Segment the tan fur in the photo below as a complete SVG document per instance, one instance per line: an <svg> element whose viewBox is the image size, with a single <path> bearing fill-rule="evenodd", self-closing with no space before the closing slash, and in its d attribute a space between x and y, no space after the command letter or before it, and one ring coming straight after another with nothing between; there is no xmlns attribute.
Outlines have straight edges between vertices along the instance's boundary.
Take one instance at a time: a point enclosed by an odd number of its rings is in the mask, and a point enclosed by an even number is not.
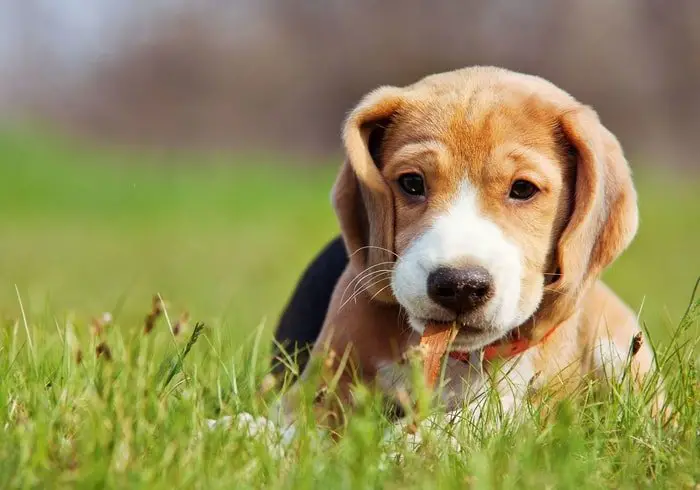
<svg viewBox="0 0 700 490"><path fill-rule="evenodd" d="M322 356L332 349L337 359L349 348L351 361L340 384L349 382L351 371L367 382L374 382L380 367L397 361L415 341L390 290L388 273L369 284L360 275L367 271L390 270L393 262L449 202L465 175L479 190L479 208L521 249L524 260L522 301L534 301L544 286L544 295L534 316L522 326L540 335L558 325L553 335L526 353L540 384L560 381L568 390L583 376L601 371L595 359L608 359L593 352L602 345L611 346L625 353L639 329L633 314L597 277L628 246L637 229L636 197L627 163L615 137L601 125L595 112L544 79L490 67L476 67L430 76L406 88L383 87L368 94L347 118L343 134L347 158L333 189L334 203L351 262L335 289L323 330L312 355ZM396 179L403 173L418 171L427 177L431 198L425 203L410 202L398 189ZM524 177L537 184L542 193L532 203L508 202L507 195L513 181ZM377 124L392 119L384 136L380 167L372 160L368 147L369 134ZM652 368L651 354L646 346L631 361L639 379ZM349 388L344 386L341 395L348 400Z"/></svg>

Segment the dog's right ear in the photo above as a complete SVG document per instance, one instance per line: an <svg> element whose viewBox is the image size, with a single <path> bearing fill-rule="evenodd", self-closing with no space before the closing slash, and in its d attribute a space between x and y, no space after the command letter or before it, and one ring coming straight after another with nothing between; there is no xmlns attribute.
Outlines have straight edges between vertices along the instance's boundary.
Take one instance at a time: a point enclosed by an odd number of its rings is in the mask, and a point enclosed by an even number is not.
<svg viewBox="0 0 700 490"><path fill-rule="evenodd" d="M346 158L334 185L332 193L333 204L340 223L341 231L350 260L350 265L357 275L370 267L384 264L390 269L395 259L394 244L394 205L391 190L381 174L381 148L387 128L404 101L404 90L394 87L382 87L365 96L344 122L343 136ZM378 299L392 301L386 279L375 283L368 291Z"/></svg>

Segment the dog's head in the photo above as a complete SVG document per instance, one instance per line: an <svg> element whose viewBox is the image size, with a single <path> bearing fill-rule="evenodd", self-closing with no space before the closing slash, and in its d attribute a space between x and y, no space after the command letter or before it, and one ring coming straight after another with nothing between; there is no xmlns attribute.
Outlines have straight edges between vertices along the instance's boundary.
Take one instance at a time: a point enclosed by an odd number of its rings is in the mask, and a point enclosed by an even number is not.
<svg viewBox="0 0 700 490"><path fill-rule="evenodd" d="M406 88L382 87L368 94L348 116L343 134L347 158L333 189L334 202L354 273L359 274L356 287L367 291L376 301L397 302L405 309L412 327L420 333L427 321L456 321L463 327L456 342L462 348L479 348L532 318L547 301L562 301L574 308L581 291L628 246L637 229L636 197L627 163L615 137L600 123L595 112L544 79L496 68L474 67L428 77Z"/></svg>

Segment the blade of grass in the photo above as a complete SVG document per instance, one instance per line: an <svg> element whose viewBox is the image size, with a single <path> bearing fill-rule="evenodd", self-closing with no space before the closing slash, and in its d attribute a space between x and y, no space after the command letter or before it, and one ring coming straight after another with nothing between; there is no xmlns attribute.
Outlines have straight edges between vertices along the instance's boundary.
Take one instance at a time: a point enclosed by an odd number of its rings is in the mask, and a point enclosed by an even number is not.
<svg viewBox="0 0 700 490"><path fill-rule="evenodd" d="M194 327L191 335L182 353L178 353L178 357L172 367L161 388L161 394L176 374L182 370L184 360L198 339L201 333L204 329L204 323L198 321Z"/></svg>

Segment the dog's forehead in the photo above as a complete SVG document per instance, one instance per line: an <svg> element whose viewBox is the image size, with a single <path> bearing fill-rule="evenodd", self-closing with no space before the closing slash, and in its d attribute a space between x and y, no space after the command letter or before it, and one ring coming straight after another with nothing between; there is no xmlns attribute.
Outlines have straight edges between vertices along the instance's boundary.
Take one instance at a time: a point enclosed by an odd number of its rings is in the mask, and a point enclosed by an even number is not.
<svg viewBox="0 0 700 490"><path fill-rule="evenodd" d="M546 90L537 90L531 86L505 81L498 81L493 83L467 83L460 85L451 85L448 90L441 85L425 86L411 94L395 118L387 139L387 151L392 152L407 144L434 141L441 143L456 157L471 158L488 155L496 149L505 145L518 145L547 152L555 150L557 122L562 110L557 101L549 98Z"/></svg>

